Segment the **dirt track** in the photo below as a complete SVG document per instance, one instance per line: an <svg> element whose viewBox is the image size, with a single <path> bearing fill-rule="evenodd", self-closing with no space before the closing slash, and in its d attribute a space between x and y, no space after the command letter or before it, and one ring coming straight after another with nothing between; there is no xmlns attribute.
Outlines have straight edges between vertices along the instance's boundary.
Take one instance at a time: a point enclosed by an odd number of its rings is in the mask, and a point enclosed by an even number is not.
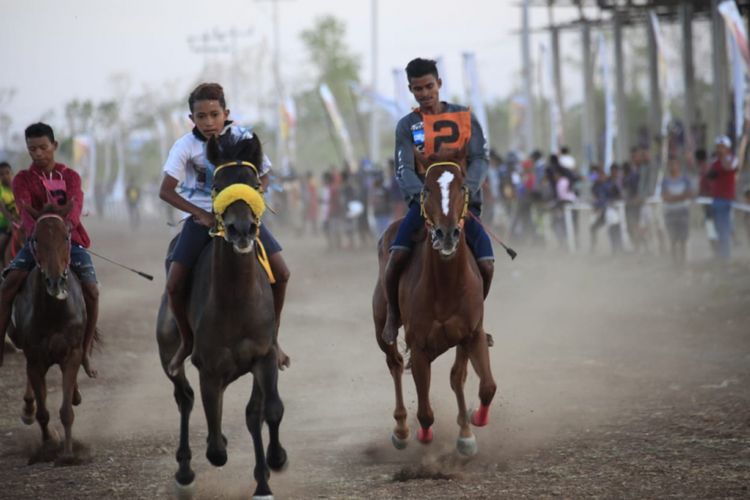
<svg viewBox="0 0 750 500"><path fill-rule="evenodd" d="M286 407L281 436L290 458L290 468L270 479L276 498L665 498L750 497L750 263L745 259L725 270L704 262L694 262L686 273L675 273L662 259L557 257L553 254L525 250L515 264L500 258L486 313L486 329L494 334L493 369L499 388L488 427L476 430L480 453L471 460L459 459L453 449L457 435L455 399L447 379L452 356L439 359L433 367L432 399L436 417L434 443L427 448L413 440L404 452L391 446L393 395L391 379L373 337L369 302L376 268L374 253L362 250L335 257L325 254L322 240L299 240L285 234L281 239L293 274L280 337L294 364L281 377L280 391ZM93 360L101 375L97 380L80 379L83 404L77 408L74 428L84 465L59 468L47 463L26 464L40 440L38 426L24 427L19 420L24 383L22 354L8 355L0 373L0 498L170 498L179 420L170 385L158 364L154 331L157 302L163 286L162 258L169 234L161 225L144 228L138 240L117 228L89 221L97 250L158 276L153 284L98 260L102 300L100 324L106 343ZM254 487L252 445L244 423L244 407L250 394L250 378L239 379L225 396L224 431L229 441L229 463L217 470L205 460L205 423L199 397L193 413L191 440L198 498L250 498ZM51 422L59 429L59 370L49 372ZM410 427L416 429L414 385L408 373L405 384ZM472 372L467 385L467 400L476 404L477 379ZM196 371L191 365L188 375L197 391Z"/></svg>

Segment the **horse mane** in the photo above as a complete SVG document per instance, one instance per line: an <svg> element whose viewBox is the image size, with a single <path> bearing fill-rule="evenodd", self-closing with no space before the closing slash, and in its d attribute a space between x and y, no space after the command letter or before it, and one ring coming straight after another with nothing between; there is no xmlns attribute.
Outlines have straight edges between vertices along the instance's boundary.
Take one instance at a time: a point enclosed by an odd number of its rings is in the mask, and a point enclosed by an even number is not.
<svg viewBox="0 0 750 500"><path fill-rule="evenodd" d="M213 136L208 140L206 152L207 159L216 166L224 160L236 160L247 161L256 165L259 169L263 160L262 144L256 133L252 133L251 137L242 138L238 140L229 134L219 137Z"/></svg>

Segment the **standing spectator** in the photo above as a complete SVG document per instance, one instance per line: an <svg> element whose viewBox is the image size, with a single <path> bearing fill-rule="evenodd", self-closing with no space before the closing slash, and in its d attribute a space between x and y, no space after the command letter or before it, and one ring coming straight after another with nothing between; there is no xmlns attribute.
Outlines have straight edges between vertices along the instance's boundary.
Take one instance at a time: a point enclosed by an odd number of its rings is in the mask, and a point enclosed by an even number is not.
<svg viewBox="0 0 750 500"><path fill-rule="evenodd" d="M694 195L690 179L682 171L679 160L675 157L670 157L667 164L667 172L662 182L661 191L663 202L664 219L670 242L670 248L673 261L677 266L683 266L686 260L686 247L689 230L689 212L690 200Z"/></svg>
<svg viewBox="0 0 750 500"><path fill-rule="evenodd" d="M732 142L727 136L723 135L716 138L715 142L716 150L716 159L712 164L708 175L713 180L712 193L713 200L712 205L714 220L719 242L719 255L722 260L729 261L731 254L731 239L732 225L731 214L732 204L735 197L735 180L737 163L731 152Z"/></svg>
<svg viewBox="0 0 750 500"><path fill-rule="evenodd" d="M308 171L305 176L301 190L302 194L303 209L304 213L303 222L302 233L306 232L308 224L311 228L313 235L317 235L318 231L319 204L318 195L318 188L312 172Z"/></svg>
<svg viewBox="0 0 750 500"><path fill-rule="evenodd" d="M552 175L554 180L556 191L556 203L554 208L553 221L553 230L558 240L559 246L564 247L567 234L567 229L565 225L565 206L578 200L572 189L569 178L564 174L563 169L559 167L552 170Z"/></svg>
<svg viewBox="0 0 750 500"><path fill-rule="evenodd" d="M711 165L708 161L707 153L704 149L700 149L695 152L694 158L695 166L695 171L699 179L699 183L698 196L711 198L713 193L713 181L709 176ZM714 256L718 257L718 237L713 218L713 209L711 204L703 205L705 230Z"/></svg>
<svg viewBox="0 0 750 500"><path fill-rule="evenodd" d="M384 176L380 174L375 176L374 183L371 195L372 197L372 208L376 226L377 237L379 238L385 231L388 227L391 221L392 210L390 200L390 194L388 189L384 183Z"/></svg>
<svg viewBox="0 0 750 500"><path fill-rule="evenodd" d="M126 189L126 199L130 223L132 229L138 228L140 221L140 203L141 195L140 188L135 183L134 179L131 179Z"/></svg>
<svg viewBox="0 0 750 500"><path fill-rule="evenodd" d="M576 162L575 158L571 155L568 146L564 146L560 149L559 160L560 165L580 175L578 171Z"/></svg>
<svg viewBox="0 0 750 500"><path fill-rule="evenodd" d="M625 212L626 216L626 228L632 243L637 253L641 249L642 242L640 227L641 210L643 201L639 196L640 173L638 157L639 151L637 147L631 148L631 160L625 174L624 183Z"/></svg>

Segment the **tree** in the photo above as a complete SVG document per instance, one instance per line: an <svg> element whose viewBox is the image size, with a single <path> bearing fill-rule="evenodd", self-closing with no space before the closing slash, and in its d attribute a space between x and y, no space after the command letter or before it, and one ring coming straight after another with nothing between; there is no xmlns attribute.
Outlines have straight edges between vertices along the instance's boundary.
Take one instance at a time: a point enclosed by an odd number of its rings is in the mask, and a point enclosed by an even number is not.
<svg viewBox="0 0 750 500"><path fill-rule="evenodd" d="M298 110L298 126L300 130L298 144L299 158L304 158L308 163L305 168L316 165L340 164L342 159L337 152L340 148L337 143L338 139L333 137L329 132L328 122L328 118L317 90L322 82L328 84L336 100L347 127L354 139L356 129L356 104L349 89L350 82L359 82L360 63L355 55L348 52L345 41L346 28L344 23L332 16L324 16L316 20L312 28L303 31L300 35L317 73L313 83L314 87L303 92L297 96ZM335 143L330 147L321 147L322 144L331 144L331 140Z"/></svg>

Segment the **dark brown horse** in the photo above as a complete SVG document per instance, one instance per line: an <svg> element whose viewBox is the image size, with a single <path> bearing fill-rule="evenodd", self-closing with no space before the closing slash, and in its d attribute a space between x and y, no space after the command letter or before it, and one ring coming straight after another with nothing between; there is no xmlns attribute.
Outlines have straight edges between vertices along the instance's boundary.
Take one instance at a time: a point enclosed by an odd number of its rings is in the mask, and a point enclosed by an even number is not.
<svg viewBox="0 0 750 500"><path fill-rule="evenodd" d="M81 287L77 277L69 272L70 256L70 231L61 216L50 213L41 215L37 221L30 241L37 265L27 277L14 302L14 328L10 330L13 342L23 350L27 361L27 375L28 379L23 416L24 422L30 424L36 406L36 419L41 428L44 447L56 447L55 440L48 428L49 413L46 407L46 373L53 364L59 365L62 372L62 404L60 410L60 418L65 430L63 453L57 461L61 464L75 463L72 438L72 426L74 418L73 405L81 403L77 388L77 376L82 359L86 312Z"/></svg>
<svg viewBox="0 0 750 500"><path fill-rule="evenodd" d="M188 317L195 336L191 360L199 371L201 394L208 427L207 459L215 466L223 466L227 460L226 441L221 430L223 394L229 384L246 373L253 373L252 394L246 408L246 424L254 442L255 460L256 497L270 497L269 469L280 470L286 465L287 455L279 440L279 428L284 409L277 388L278 370L275 340L275 316L272 292L269 280L256 256L261 213L254 213L250 203L259 199L259 179L255 165L261 165L263 156L260 141L256 137L221 146L215 136L207 143L207 157L216 167L214 180L215 214L223 224L223 237L215 237L203 252L193 272L188 305ZM195 475L190 466L191 452L189 445L189 418L195 396L182 368L175 376L169 376L168 365L180 343L180 336L164 293L158 315L157 337L163 369L174 385L174 395L181 415L179 447L177 451L178 470L175 475L178 489L191 489ZM222 195L235 192L247 194L244 198L233 201L225 207L217 208ZM268 424L270 441L267 455L264 450L261 431L264 420Z"/></svg>
<svg viewBox="0 0 750 500"><path fill-rule="evenodd" d="M456 355L450 378L451 386L457 398L459 433L457 448L463 455L473 455L477 451L476 442L469 423L479 426L487 425L489 406L497 389L490 368L487 336L483 328L483 290L481 274L465 240L463 225L468 200L463 167L453 162L438 162L427 168L421 200L427 227L427 239L416 244L409 262L401 277L399 288L399 301L407 348L410 352L413 376L418 396L419 441L426 444L432 441L434 416L429 401L431 362L444 352L455 347ZM373 313L378 344L386 355L386 361L394 381L396 396L395 421L392 442L396 448L402 449L408 444L409 429L406 422L407 412L403 402L402 379L404 363L395 343L386 343L381 337L386 318L386 298L383 282L389 247L395 236L399 224L394 223L384 234L379 245L379 278L373 295ZM481 405L477 412L467 411L463 390L469 360L480 379L479 397Z"/></svg>

